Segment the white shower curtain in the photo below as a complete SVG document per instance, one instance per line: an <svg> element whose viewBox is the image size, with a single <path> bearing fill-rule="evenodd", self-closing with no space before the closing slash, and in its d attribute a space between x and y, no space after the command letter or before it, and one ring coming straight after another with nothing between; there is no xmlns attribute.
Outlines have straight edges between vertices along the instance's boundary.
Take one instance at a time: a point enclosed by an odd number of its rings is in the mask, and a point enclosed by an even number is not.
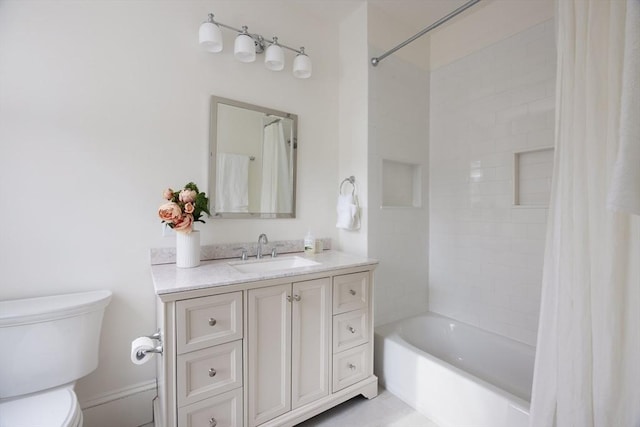
<svg viewBox="0 0 640 427"><path fill-rule="evenodd" d="M263 152L262 177L261 206L261 212L266 213L290 213L292 210L292 177L290 172L289 161L290 156L287 153L287 146L284 135L284 130L281 121L277 121L264 127Z"/></svg>
<svg viewBox="0 0 640 427"><path fill-rule="evenodd" d="M631 90L638 96L638 69L625 70L624 80L625 49L638 42L633 34L640 22L640 0L557 0L558 38L557 118L555 164L544 267L542 297L530 422L531 427L640 427L640 217L611 204L607 208L607 192L611 189L613 199L620 190L627 195L640 195L639 180L613 178L616 163L616 175L620 174L620 163L635 174L640 163L629 158L628 153L640 151L640 135L630 139L626 148L620 149L620 136L634 132L621 117L630 116L636 124L640 118L637 103L625 103L621 92ZM633 78L629 88L629 71Z"/></svg>

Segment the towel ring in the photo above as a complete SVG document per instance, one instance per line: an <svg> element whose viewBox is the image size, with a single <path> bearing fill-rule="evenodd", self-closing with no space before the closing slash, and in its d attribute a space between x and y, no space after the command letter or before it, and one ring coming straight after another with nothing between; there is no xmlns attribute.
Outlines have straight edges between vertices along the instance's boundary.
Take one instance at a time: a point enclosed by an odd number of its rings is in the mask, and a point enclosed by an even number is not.
<svg viewBox="0 0 640 427"><path fill-rule="evenodd" d="M342 194L342 192L344 184L348 182L349 183L351 184L353 188L352 191L352 196L354 196L356 191L355 178L354 176L350 176L350 177L344 179L341 183L339 189L339 194L343 195Z"/></svg>

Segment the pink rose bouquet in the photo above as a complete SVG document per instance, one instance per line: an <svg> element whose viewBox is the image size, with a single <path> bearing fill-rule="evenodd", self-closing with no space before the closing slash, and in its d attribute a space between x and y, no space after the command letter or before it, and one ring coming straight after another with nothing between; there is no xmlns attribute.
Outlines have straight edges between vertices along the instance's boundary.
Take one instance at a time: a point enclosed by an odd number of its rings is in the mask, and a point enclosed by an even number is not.
<svg viewBox="0 0 640 427"><path fill-rule="evenodd" d="M160 206L158 213L161 220L173 229L180 232L189 233L193 230L193 222L206 222L200 218L204 212L209 216L208 199L204 193L199 191L197 187L194 183L190 182L181 190L175 193L171 188L164 190L162 197L168 201Z"/></svg>

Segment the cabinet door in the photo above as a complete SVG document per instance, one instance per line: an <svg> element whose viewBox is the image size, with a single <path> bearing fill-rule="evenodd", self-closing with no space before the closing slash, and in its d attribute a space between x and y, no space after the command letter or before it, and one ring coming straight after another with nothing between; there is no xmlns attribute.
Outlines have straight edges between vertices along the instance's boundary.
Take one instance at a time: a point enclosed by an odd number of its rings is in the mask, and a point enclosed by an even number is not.
<svg viewBox="0 0 640 427"><path fill-rule="evenodd" d="M329 367L331 319L331 282L329 278L293 283L292 322L292 410L329 394Z"/></svg>
<svg viewBox="0 0 640 427"><path fill-rule="evenodd" d="M290 392L291 368L290 364L291 350L291 304L288 300L291 296L291 284L286 284L264 288L248 290L248 382L249 426L254 427L291 410L291 396Z"/></svg>

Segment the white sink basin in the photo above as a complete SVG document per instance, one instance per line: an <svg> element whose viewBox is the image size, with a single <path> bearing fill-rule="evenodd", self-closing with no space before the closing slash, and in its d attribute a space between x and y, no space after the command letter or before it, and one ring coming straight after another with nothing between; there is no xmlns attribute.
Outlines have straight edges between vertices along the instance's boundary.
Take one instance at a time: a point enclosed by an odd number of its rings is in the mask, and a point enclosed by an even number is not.
<svg viewBox="0 0 640 427"><path fill-rule="evenodd" d="M254 261L244 261L230 262L229 265L243 273L261 273L286 270L317 265L321 263L309 259L297 256L291 256L293 257L272 258Z"/></svg>

